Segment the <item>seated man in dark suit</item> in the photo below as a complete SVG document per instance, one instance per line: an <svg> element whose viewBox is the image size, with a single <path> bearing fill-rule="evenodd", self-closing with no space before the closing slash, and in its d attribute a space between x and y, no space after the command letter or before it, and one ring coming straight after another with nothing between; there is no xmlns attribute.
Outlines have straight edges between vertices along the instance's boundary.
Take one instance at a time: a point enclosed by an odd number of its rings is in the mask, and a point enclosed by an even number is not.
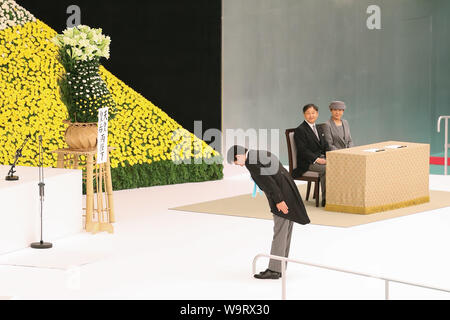
<svg viewBox="0 0 450 320"><path fill-rule="evenodd" d="M313 104L309 104L303 107L303 113L305 120L302 124L295 129L294 135L294 139L297 149L297 167L292 174L294 178L302 175L307 171L311 171L318 172L321 180L322 198L322 206L325 206L326 192L326 183L325 179L326 175L326 152L330 150L321 128L316 126L316 121L318 117L318 107Z"/></svg>

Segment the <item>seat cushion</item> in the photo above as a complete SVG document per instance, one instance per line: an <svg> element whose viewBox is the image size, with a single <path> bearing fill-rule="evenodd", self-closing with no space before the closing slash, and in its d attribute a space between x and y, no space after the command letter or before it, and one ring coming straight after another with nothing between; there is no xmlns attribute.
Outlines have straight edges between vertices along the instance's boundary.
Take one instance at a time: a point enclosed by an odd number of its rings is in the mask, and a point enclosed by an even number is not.
<svg viewBox="0 0 450 320"><path fill-rule="evenodd" d="M301 176L304 177L308 177L317 178L319 177L319 173L317 172L312 171L308 171L306 172Z"/></svg>

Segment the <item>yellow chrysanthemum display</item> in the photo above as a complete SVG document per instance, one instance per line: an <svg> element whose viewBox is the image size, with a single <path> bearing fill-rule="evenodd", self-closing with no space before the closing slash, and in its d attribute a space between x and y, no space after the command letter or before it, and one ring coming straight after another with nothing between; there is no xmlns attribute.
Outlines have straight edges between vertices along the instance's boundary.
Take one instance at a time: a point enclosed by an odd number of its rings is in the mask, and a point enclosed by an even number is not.
<svg viewBox="0 0 450 320"><path fill-rule="evenodd" d="M0 163L9 164L14 161L15 151L30 133L34 139L39 135L43 135L43 146L45 151L44 166L56 166L56 156L48 151L66 147L63 136L66 128L62 121L68 117L67 110L60 98L57 80L64 70L57 60L57 47L50 41L57 33L42 22L29 15L28 19L11 27L9 23L0 33ZM117 105L117 113L115 119L109 122L109 145L117 147L111 154L111 168L155 163L162 160L209 159L213 158L220 159L220 155L204 142L185 130L165 113L121 81L104 68L100 66L100 73ZM38 166L38 143L30 141L23 151L23 157L18 161L18 165Z"/></svg>

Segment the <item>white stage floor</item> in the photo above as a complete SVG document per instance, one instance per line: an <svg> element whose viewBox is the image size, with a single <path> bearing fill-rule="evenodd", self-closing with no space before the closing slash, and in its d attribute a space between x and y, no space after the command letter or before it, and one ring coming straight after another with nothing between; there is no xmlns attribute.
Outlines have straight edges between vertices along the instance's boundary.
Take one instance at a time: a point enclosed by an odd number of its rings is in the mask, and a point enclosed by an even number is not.
<svg viewBox="0 0 450 320"><path fill-rule="evenodd" d="M225 180L118 191L114 192L117 222L114 235L103 233L95 235L83 233L53 242L54 248L46 251L22 250L0 256L0 297L19 299L197 299L204 300L227 299L281 299L281 280L257 280L252 277L252 261L256 254L270 252L273 222L268 220L172 211L167 208L253 192L253 186L244 168L225 166ZM450 290L450 258L448 251L450 240L450 207L350 228L341 228L311 225L304 226L295 224L292 240L290 258L413 282ZM384 299L384 281L293 264L289 264L287 272L287 299ZM391 283L390 299L450 299L450 294L426 289ZM450 176L430 176L431 189L450 191ZM258 264L258 272L266 268L268 260L262 259Z"/></svg>

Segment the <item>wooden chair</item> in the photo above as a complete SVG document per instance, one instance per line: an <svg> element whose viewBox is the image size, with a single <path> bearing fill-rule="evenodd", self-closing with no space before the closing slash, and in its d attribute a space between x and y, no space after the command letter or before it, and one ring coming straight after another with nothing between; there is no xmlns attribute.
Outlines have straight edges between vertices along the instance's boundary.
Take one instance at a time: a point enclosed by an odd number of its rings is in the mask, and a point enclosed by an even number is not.
<svg viewBox="0 0 450 320"><path fill-rule="evenodd" d="M319 173L311 171L307 171L300 177L293 178L296 180L306 181L308 182L307 186L306 201L310 200L309 199L311 184L313 182L315 183L314 190L314 197L316 201L316 207L319 207L319 190L320 180ZM295 129L286 129L285 133L287 142L289 163L289 172L292 177L292 173L297 167L297 151L294 139L294 133Z"/></svg>

